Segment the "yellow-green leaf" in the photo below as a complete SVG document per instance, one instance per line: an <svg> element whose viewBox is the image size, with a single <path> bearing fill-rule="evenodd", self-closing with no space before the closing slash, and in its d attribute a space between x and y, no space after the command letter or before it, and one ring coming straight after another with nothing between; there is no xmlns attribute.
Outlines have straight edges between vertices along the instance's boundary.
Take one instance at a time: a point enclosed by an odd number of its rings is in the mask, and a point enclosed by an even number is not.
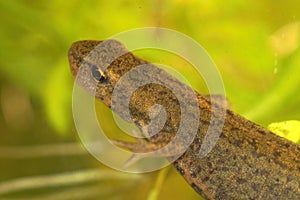
<svg viewBox="0 0 300 200"><path fill-rule="evenodd" d="M285 121L281 122L271 123L268 127L268 129L280 136L284 137L294 142L299 142L300 140L300 121L295 120L291 120L289 121Z"/></svg>

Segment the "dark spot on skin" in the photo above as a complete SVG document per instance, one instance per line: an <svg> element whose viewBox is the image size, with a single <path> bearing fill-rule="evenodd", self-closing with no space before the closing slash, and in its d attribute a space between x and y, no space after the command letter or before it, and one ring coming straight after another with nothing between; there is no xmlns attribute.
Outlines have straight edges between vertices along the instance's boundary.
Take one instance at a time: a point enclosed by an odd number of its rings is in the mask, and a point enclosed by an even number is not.
<svg viewBox="0 0 300 200"><path fill-rule="evenodd" d="M179 167L177 163L174 163L175 168L179 171L182 176L183 174L184 176L185 172L182 168Z"/></svg>
<svg viewBox="0 0 300 200"><path fill-rule="evenodd" d="M210 162L208 162L207 165L209 168L212 168L212 163Z"/></svg>
<svg viewBox="0 0 300 200"><path fill-rule="evenodd" d="M196 178L197 177L196 173L192 172L194 173L192 173L189 175L193 178Z"/></svg>
<svg viewBox="0 0 300 200"><path fill-rule="evenodd" d="M198 165L197 169L197 173L200 173L202 170Z"/></svg>
<svg viewBox="0 0 300 200"><path fill-rule="evenodd" d="M243 145L243 141L239 140L236 140L232 143L235 145L239 147L241 147Z"/></svg>
<svg viewBox="0 0 300 200"><path fill-rule="evenodd" d="M202 180L205 182L209 180L209 177L207 176Z"/></svg>
<svg viewBox="0 0 300 200"><path fill-rule="evenodd" d="M168 93L165 91L161 91L160 90L159 95L164 95Z"/></svg>
<svg viewBox="0 0 300 200"><path fill-rule="evenodd" d="M97 97L101 100L104 100L104 97L101 96Z"/></svg>
<svg viewBox="0 0 300 200"><path fill-rule="evenodd" d="M274 156L276 157L280 157L281 156L281 152L276 150L274 152Z"/></svg>
<svg viewBox="0 0 300 200"><path fill-rule="evenodd" d="M191 185L194 190L200 194L202 193L202 192L198 186L194 183L191 184Z"/></svg>
<svg viewBox="0 0 300 200"><path fill-rule="evenodd" d="M199 145L200 143L198 139L197 138L193 141L195 145Z"/></svg>
<svg viewBox="0 0 300 200"><path fill-rule="evenodd" d="M265 130L257 129L256 131L259 133L263 135L266 135L266 131Z"/></svg>

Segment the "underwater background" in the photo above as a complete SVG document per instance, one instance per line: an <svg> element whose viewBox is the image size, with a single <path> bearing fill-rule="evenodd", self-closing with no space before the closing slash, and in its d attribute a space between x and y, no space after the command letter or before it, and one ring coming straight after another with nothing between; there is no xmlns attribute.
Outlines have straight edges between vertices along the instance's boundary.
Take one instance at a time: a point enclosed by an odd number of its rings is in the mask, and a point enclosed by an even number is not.
<svg viewBox="0 0 300 200"><path fill-rule="evenodd" d="M227 1L185 0L139 0L135 1L125 0L106 1L100 0L78 1L11 0L0 2L0 179L0 199L147 199L151 200L170 199L199 199L199 196L171 166L160 171L143 174L127 174L116 171L100 163L82 147L74 125L72 114L72 90L74 81L69 69L68 50L73 42L86 39L103 40L126 30L145 27L162 27L172 29L188 35L204 47L217 66L223 79L227 97L233 111L267 128L289 130L281 135L298 143L300 138L300 111L300 51L299 47L300 37L300 2L295 0L286 1L232 0ZM171 65L182 74L199 93L207 93L202 84L191 69L173 63L180 63L167 56L154 51L136 52L141 57L150 61L158 60ZM120 131L114 121L110 110L104 107L101 103L97 103L99 119L107 131L117 136Z"/></svg>

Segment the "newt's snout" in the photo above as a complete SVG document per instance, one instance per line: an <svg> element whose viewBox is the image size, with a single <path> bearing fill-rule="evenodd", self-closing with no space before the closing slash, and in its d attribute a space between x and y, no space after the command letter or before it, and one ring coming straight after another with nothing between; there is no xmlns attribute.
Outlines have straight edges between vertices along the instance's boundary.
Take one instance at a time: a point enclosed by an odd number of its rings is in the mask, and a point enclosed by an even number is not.
<svg viewBox="0 0 300 200"><path fill-rule="evenodd" d="M68 52L68 55L71 71L74 77L76 75L81 64L85 57L87 57L90 52L97 47L97 45L101 43L101 41L85 40L81 41L78 41L72 44Z"/></svg>

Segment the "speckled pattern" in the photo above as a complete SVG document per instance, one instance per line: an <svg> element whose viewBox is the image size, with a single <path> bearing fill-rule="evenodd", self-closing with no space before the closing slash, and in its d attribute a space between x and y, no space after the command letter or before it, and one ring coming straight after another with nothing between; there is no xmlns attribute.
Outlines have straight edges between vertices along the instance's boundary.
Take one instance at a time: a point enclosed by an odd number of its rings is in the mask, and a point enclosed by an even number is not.
<svg viewBox="0 0 300 200"><path fill-rule="evenodd" d="M191 186L197 192L207 199L300 199L300 146L276 135L260 126L226 109L226 117L219 140L211 152L203 158L199 158L199 151L210 122L211 116L215 115L217 119L213 122L216 130L222 126L221 120L218 120L219 111L212 113L210 99L197 93L197 99L201 114L200 123L196 137L185 153L174 162L174 166ZM133 55L119 42L114 40L106 40L105 42L97 41L80 41L73 44L69 51L69 60L72 73L75 77L80 67L85 67L85 76L76 80L86 91L91 93L91 83L98 83L96 97L110 108L111 104L111 96L114 86L125 73L139 65L149 63ZM134 122L141 128L150 121L148 114L149 107L154 104L160 104L164 106L167 112L167 119L164 127L160 133L148 139L152 149L159 148L169 142L176 132L180 121L180 105L172 91L165 87L157 84L148 84L138 89L130 99L130 111ZM157 80L168 81L175 87L184 85L161 69L156 68L154 74L158 75ZM137 145L135 150L145 152L151 150ZM104 48L90 52L101 43ZM115 111L122 117L122 109L116 109ZM96 67L101 73L101 77L94 71Z"/></svg>

